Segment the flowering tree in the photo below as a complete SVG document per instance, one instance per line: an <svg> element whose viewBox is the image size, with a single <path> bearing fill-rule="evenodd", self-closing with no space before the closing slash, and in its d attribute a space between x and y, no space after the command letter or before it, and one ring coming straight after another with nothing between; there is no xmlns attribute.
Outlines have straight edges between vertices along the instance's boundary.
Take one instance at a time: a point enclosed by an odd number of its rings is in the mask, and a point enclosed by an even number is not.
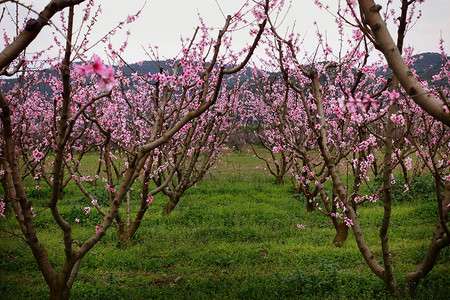
<svg viewBox="0 0 450 300"><path fill-rule="evenodd" d="M167 149L160 152L158 164L167 166L153 176L153 181L159 187L171 177L170 183L161 191L170 199L163 208L167 215L175 208L184 192L202 179L207 172L222 155L224 151L229 150L225 145L228 137L235 129L239 127L241 122L238 118L238 115L241 110L241 103L243 97L247 92L243 84L237 82L230 91L225 86L215 105L211 107L209 111L184 127L174 136L173 140L166 145Z"/></svg>
<svg viewBox="0 0 450 300"><path fill-rule="evenodd" d="M364 33L371 41L378 50L382 52L395 75L395 79L401 84L406 94L422 109L435 119L443 123L436 123L430 120L423 119L429 144L423 145L418 150L423 160L435 178L437 202L439 214L438 224L426 255L416 271L406 275L407 288L412 295L419 281L430 272L436 262L439 251L450 244L450 232L447 225L450 200L450 183L448 175L449 162L446 155L441 153L448 153L448 149L440 148L448 146L448 126L450 126L450 109L447 94L441 90L435 91L429 89L426 84L419 82L401 56L404 36L408 22L412 17L408 18L408 9L414 10L416 3L421 3L423 0L413 1L402 0L401 15L399 22L397 43L394 42L380 13L382 7L371 1L359 0L360 12L359 16L352 9L352 15L361 29L364 25ZM383 257L385 262L388 266L385 278L395 282L392 275L390 275L388 246L387 245L387 232L389 221L383 223L382 233ZM444 63L442 73L437 77L446 76L448 81L448 63ZM371 267L377 275L382 270ZM445 187L444 198L441 193L441 187ZM385 211L385 215L389 216L389 206ZM424 154L423 148L427 148L427 154ZM442 55L446 57L441 46ZM430 139L434 134L434 138Z"/></svg>
<svg viewBox="0 0 450 300"><path fill-rule="evenodd" d="M251 97L248 105L253 108L247 114L247 119L246 123L256 127L255 134L259 145L266 149L270 156L269 158L259 154L252 143L250 146L255 156L265 164L264 170L267 170L276 178L277 184L282 184L284 177L292 166L293 160L292 152L282 147L283 143L279 128L282 124L277 118L277 111L272 106L273 101L282 98L282 96L273 92L274 87L277 83L277 75L267 73L254 69L253 76L256 93ZM267 99L266 95L270 93L275 99ZM266 93L264 90L269 88L272 92ZM263 97L255 97L255 94L259 94Z"/></svg>
<svg viewBox="0 0 450 300"><path fill-rule="evenodd" d="M269 8L268 1L256 4L252 10L259 23L251 31L254 36L254 42L239 53L232 52L228 31L237 27L242 20L241 15L228 16L216 39L210 40L206 27L202 26L203 34L197 43L193 40L182 50L182 56L172 69L137 77L147 84L146 89L142 88L135 92L127 88L127 78L113 68L105 66L99 57L93 56L91 62L73 65L73 60L78 57L87 61L88 32L78 45L73 33L75 5L84 1L52 0L39 15L38 19L30 19L25 27L0 54L0 68L2 74L11 73L22 66L19 57L54 14L68 7L67 19L63 25L64 41L55 40L62 57L48 61L60 77L50 95L37 90L33 98L21 98L18 92L22 86L0 91L0 101L2 128L2 159L4 163L7 192L24 239L30 248L49 287L51 299L68 299L82 259L86 254L105 234L109 226L115 221L120 226L121 222L119 209L128 192L142 174L144 181L150 177L148 166L153 152L166 143L184 126L208 110L216 101L220 94L224 76L240 71L250 59L264 29ZM20 117L17 110L30 101L50 98L52 106L30 105L30 108L39 107L46 113L50 127L47 144L53 154L45 156L43 148L35 151L36 160L51 159L50 168L51 196L46 202L63 237L65 260L58 273L37 234L33 219L32 205L24 188L21 173L20 146L18 132L13 129L17 124L35 116L31 113ZM89 238L83 241L76 241L71 233L74 228L71 220L64 219L58 207L64 179L64 171L68 171L83 193L87 193L81 182L91 181L95 174L77 177L77 166L81 162L72 160L71 151L79 149L82 153L85 142L94 149L101 149L99 157L105 165L104 180L109 193L109 205L103 209L103 219ZM90 1L85 8L82 23L89 22L87 27L89 31L95 22L98 11L90 17L94 1ZM112 153L116 149L124 149L126 153L125 168L114 170L114 160L120 160ZM120 53L124 51L125 45L116 50L111 44L109 56L113 61L119 59ZM92 199L93 205L99 210L99 204ZM17 67L7 71L11 64ZM102 41L108 42L107 35ZM86 212L90 212L90 207L86 207ZM127 21L136 18L132 15Z"/></svg>
<svg viewBox="0 0 450 300"><path fill-rule="evenodd" d="M370 1L359 1L362 13L359 19L354 9L355 1L348 1L348 6L339 6L337 23L341 36L344 24L353 24L345 17L349 14L357 19L352 39L347 41L351 46L344 56L332 56L332 50L319 33L319 46L322 56L317 51L311 56L306 56L309 62L305 64L298 60L301 45L294 33L287 38L280 37L270 20L277 51L278 64L286 84L283 100L288 104L290 89L301 98L307 127L312 136L311 142L319 149L320 162L326 169L325 180L330 180L333 186L331 201L326 193L321 199L334 224L339 217L347 227L352 228L360 251L372 271L382 280L393 294L401 297L405 292L395 279L389 250L388 233L393 200L392 196L393 172L400 165L407 183L414 179L408 175L414 153L418 156L418 169L426 165L435 178L439 218L438 225L428 251L417 271L406 276L406 290L412 293L420 280L433 268L440 250L449 244L447 221L449 201L448 192L440 193L443 186L447 192L449 163L446 159L448 134L448 113L446 109L446 92L433 90L424 83L420 83L409 69L406 78L400 69L412 63L411 59L404 62L400 55L403 49L403 40L407 26L412 20L407 13L414 10L415 1L402 1L400 17L396 19L395 10L384 15L384 21L379 15L380 7L376 5L367 6ZM380 238L383 255L382 265L375 259L358 220L357 207L361 202L383 200L384 213L380 229ZM379 64L367 65L367 59L370 50L370 41L379 49L383 49L394 75L391 79L379 75L388 73ZM385 22L390 19L398 20L398 35L397 44L388 45L386 39ZM382 176L382 185L375 189L369 178L369 169ZM300 157L308 157L307 149L295 149L297 143L286 140ZM344 168L342 161L352 168L353 183L349 185L348 167ZM377 23L371 23L367 14L379 16ZM383 160L377 161L376 152L383 153ZM287 125L282 127L287 132L296 127ZM406 49L406 58L411 56L411 49ZM309 172L315 173L314 168L309 168ZM315 181L316 186L321 186L321 182ZM393 57L399 61L396 67ZM398 87L399 81L405 89ZM440 93L442 100L437 99ZM423 110L430 114L424 115Z"/></svg>
<svg viewBox="0 0 450 300"><path fill-rule="evenodd" d="M401 56L403 41L404 36L399 35L397 38L397 44L394 42L380 13L382 6L377 4L372 0L358 0L360 11L360 15L352 8L352 14L358 25L378 50L382 52L399 82L413 101L425 111L448 126L450 125L449 103L427 92L427 91L415 77ZM421 3L425 0L410 1L402 0L402 18L407 19L407 11L409 7L415 8L416 3ZM399 24L399 33L405 34L407 23ZM354 1L349 1L351 8L357 3Z"/></svg>

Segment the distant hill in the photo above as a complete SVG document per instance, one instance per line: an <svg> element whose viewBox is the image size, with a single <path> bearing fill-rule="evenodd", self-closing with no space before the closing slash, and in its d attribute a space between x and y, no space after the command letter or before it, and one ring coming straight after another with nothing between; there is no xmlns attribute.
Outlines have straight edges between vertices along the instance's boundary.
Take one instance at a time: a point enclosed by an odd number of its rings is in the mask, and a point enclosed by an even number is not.
<svg viewBox="0 0 450 300"><path fill-rule="evenodd" d="M415 58L419 58L415 63L413 67L419 77L420 80L426 80L430 81L434 75L438 74L442 65L442 56L438 53L431 53L427 52L429 53L424 53L412 56ZM130 76L135 70L140 74L154 74L159 72L159 68L165 69L170 68L166 61L143 61L141 65L136 63L130 64L131 69L125 65L124 70L124 74ZM12 87L17 83L17 79L1 78L6 79L4 85L3 83L3 88L7 90ZM248 67L245 72L239 76L245 76L245 79L252 79L252 73ZM54 73L55 71L44 70L44 72L49 72ZM439 84L447 84L445 83L436 83ZM47 90L47 87L43 87Z"/></svg>
<svg viewBox="0 0 450 300"><path fill-rule="evenodd" d="M415 55L414 54L413 58L417 58L422 57L417 60L412 68L415 70L420 80L431 80L433 76L439 73L443 62L441 54L437 53L432 53L429 52ZM449 57L446 58L449 59Z"/></svg>
<svg viewBox="0 0 450 300"><path fill-rule="evenodd" d="M159 72L159 68L166 69L168 68L168 65L166 61L155 61L157 62L151 61L143 61L141 65L140 65L136 63L130 64L131 69L125 65L124 70L124 74L127 75L131 75L133 72L133 70L138 72L140 74L155 74Z"/></svg>

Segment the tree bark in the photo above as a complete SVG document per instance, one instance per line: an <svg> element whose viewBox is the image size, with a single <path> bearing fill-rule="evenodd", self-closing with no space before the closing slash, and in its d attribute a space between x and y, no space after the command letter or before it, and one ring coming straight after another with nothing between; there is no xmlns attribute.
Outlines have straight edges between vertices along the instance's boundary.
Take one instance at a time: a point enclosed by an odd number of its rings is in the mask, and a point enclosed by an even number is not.
<svg viewBox="0 0 450 300"><path fill-rule="evenodd" d="M169 196L170 200L169 201L163 208L166 214L170 214L174 208L175 208L179 201L181 197L182 196L177 194L172 196Z"/></svg>
<svg viewBox="0 0 450 300"><path fill-rule="evenodd" d="M309 199L306 199L306 208L307 212L311 212L315 210L315 207L314 202L310 202Z"/></svg>
<svg viewBox="0 0 450 300"><path fill-rule="evenodd" d="M396 296L403 296L400 288L393 274L392 263L389 251L388 232L392 208L392 197L391 182L392 168L391 163L393 148L392 138L393 139L394 124L391 118L395 108L393 103L388 108L388 115L387 119L384 158L383 182L384 188L384 212L379 234L381 242L384 268L383 280L392 294ZM393 76L392 90L396 88L397 83L398 83L395 76Z"/></svg>
<svg viewBox="0 0 450 300"><path fill-rule="evenodd" d="M344 243L346 240L348 236L348 226L343 222L339 222L335 224L336 234L333 240L333 244L337 247L341 247Z"/></svg>
<svg viewBox="0 0 450 300"><path fill-rule="evenodd" d="M49 299L52 300L68 300L70 297L71 288L67 283L66 281L61 280L61 276L57 276L54 281L50 286L50 290Z"/></svg>

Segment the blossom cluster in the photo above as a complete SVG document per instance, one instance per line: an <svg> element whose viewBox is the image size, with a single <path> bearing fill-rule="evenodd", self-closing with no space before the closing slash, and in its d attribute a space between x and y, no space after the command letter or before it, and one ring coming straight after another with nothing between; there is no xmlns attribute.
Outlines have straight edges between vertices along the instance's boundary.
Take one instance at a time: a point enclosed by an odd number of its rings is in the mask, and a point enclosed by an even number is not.
<svg viewBox="0 0 450 300"><path fill-rule="evenodd" d="M80 74L81 76L86 77L91 76L91 80L96 74L100 78L97 86L100 92L109 92L117 85L117 81L114 76L115 72L114 68L112 66L106 67L100 57L96 55L93 55L92 60L92 64L79 65L75 65L74 69L76 73Z"/></svg>

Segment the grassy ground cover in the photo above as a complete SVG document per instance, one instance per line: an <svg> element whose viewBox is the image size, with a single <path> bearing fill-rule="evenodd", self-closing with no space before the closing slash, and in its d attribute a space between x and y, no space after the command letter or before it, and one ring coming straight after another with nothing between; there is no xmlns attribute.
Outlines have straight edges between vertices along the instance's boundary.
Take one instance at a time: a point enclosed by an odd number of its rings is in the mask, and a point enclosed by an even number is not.
<svg viewBox="0 0 450 300"><path fill-rule="evenodd" d="M83 259L79 274L72 290L72 299L325 299L386 299L390 297L383 283L370 272L358 250L352 234L340 249L332 245L334 230L328 219L317 212L306 213L304 200L294 195L292 184L277 185L272 177L256 167L260 162L246 152L228 155L202 182L188 191L170 216L162 215L162 206L168 201L161 195L157 195L140 228L128 248L123 249L115 237L115 229L111 228L98 245ZM397 195L393 210L390 238L394 267L399 279L416 268L425 253L435 225L437 213L430 181L423 177L416 187L411 188L412 196ZM4 231L15 225L15 220L10 217L0 219L0 299L44 299L48 297L48 289L25 242L19 238L12 238ZM35 197L36 225L43 243L48 247L51 258L56 266L63 261L61 234L53 223L49 210L42 210L45 197L49 191L44 187L31 193ZM69 186L61 205L61 210L68 220L80 217L80 223L73 222L75 238L82 240L92 233L99 218L94 212L80 216L80 212L90 203L78 194L75 187ZM417 299L445 299L450 295L449 252L446 248L440 255L438 264L417 290ZM360 209L360 222L376 256L381 254L378 235L382 217L381 204L365 204ZM104 191L98 187L99 198ZM298 228L297 224L305 225L305 229Z"/></svg>

